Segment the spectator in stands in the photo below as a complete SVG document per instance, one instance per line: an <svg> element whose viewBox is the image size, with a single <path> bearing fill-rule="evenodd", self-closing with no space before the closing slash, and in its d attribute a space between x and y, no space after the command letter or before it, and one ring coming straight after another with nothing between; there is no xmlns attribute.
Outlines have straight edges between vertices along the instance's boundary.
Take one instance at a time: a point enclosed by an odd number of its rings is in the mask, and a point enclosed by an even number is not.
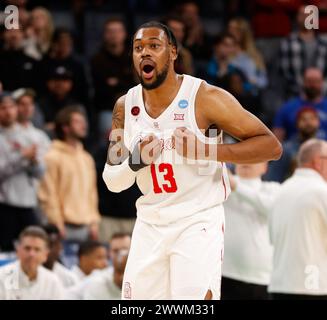
<svg viewBox="0 0 327 320"><path fill-rule="evenodd" d="M121 251L129 251L131 242L131 234L127 233L116 233L111 236L109 243L109 258L111 262L116 258L117 254Z"/></svg>
<svg viewBox="0 0 327 320"><path fill-rule="evenodd" d="M24 35L22 29L5 29L3 34L4 42L3 49L0 53L0 81L2 82L4 90L11 91L23 87L28 87L37 89L39 84L38 75L38 62L24 52Z"/></svg>
<svg viewBox="0 0 327 320"><path fill-rule="evenodd" d="M238 44L237 49L236 56L232 62L237 65L242 64L244 59L243 55L244 53L254 62L255 66L255 72L253 75L251 70L247 75L250 82L256 87L260 89L265 88L268 83L265 64L262 56L256 48L252 32L250 25L244 18L234 18L229 21L228 26L228 32L235 37L236 41Z"/></svg>
<svg viewBox="0 0 327 320"><path fill-rule="evenodd" d="M233 95L234 95L236 99L240 102L243 107L258 117L261 118L264 116L260 96L253 94L250 88L249 83L243 73L236 69L231 73L226 75L222 80L222 87L224 88Z"/></svg>
<svg viewBox="0 0 327 320"><path fill-rule="evenodd" d="M80 281L87 277L91 275L93 271L98 270L102 270L108 267L108 254L106 246L102 243L97 241L86 241L80 245L78 253L79 262L78 266L73 266L72 270Z"/></svg>
<svg viewBox="0 0 327 320"><path fill-rule="evenodd" d="M119 252L128 252L130 247L131 239L131 235L124 233L114 234L111 238L109 242L109 256L111 264L109 268L101 269L97 269L93 271L90 275L85 277L79 268L75 267L74 268L77 274L81 276L82 281L73 287L67 290L66 298L70 300L80 300L84 299L87 294L88 287L99 278L100 282L106 282L111 289L111 294L114 293L118 294L117 285L114 285L112 281L112 276L114 272L113 261L117 259Z"/></svg>
<svg viewBox="0 0 327 320"><path fill-rule="evenodd" d="M37 189L37 182L44 173L44 163L39 154L39 146L34 138L34 131L28 131L17 123L17 115L18 111L17 106L11 96L3 93L0 99L0 151L1 151L0 164L0 249L4 251L12 251L14 241L26 226L38 224L38 219L35 212L37 204L37 199L36 195Z"/></svg>
<svg viewBox="0 0 327 320"><path fill-rule="evenodd" d="M35 121L41 124L42 122L40 113L35 116L36 109L34 100L35 96L35 92L30 89L21 88L13 92L12 96L15 100L18 107L18 122L21 126L31 138L31 142L35 143L38 147L39 158L43 159L45 154L50 146L50 141L48 137L45 132L35 127L32 121L36 119Z"/></svg>
<svg viewBox="0 0 327 320"><path fill-rule="evenodd" d="M261 179L267 170L267 163L260 163L256 164L240 164L236 165L236 176L230 175L230 180L232 193L224 205L226 213L226 222L224 258L222 285L222 300L239 300L243 299L258 300L268 300L268 296L267 287L270 281L272 262L273 249L269 241L268 222L268 216L270 208L275 197L280 188L279 183L262 181Z"/></svg>
<svg viewBox="0 0 327 320"><path fill-rule="evenodd" d="M91 58L91 69L95 94L95 103L96 111L99 116L99 130L101 135L107 132L111 123L111 116L114 105L118 97L127 92L130 87L134 85L134 77L129 54L129 50L126 44L127 36L127 32L123 21L118 18L111 18L105 22L103 40L100 50Z"/></svg>
<svg viewBox="0 0 327 320"><path fill-rule="evenodd" d="M68 29L62 28L58 28L54 32L50 49L43 59L41 63L41 70L44 72L48 70L54 70L59 67L65 67L66 69L71 71L72 75L73 83L72 94L76 100L81 102L86 105L88 104L88 88L85 71L84 67L80 60L78 60L74 54L74 42L72 34ZM43 82L45 83L47 75L45 73Z"/></svg>
<svg viewBox="0 0 327 320"><path fill-rule="evenodd" d="M95 154L97 173L97 181L99 197L99 209L102 216L100 225L99 236L101 241L107 243L113 234L123 232L131 234L135 223L136 215L135 201L142 195L140 191L136 184L135 184L129 189L119 193L110 192L104 183L102 178L103 166L107 158L107 139L106 143L100 146Z"/></svg>
<svg viewBox="0 0 327 320"><path fill-rule="evenodd" d="M184 41L185 37L185 25L182 19L176 16L170 16L166 18L164 23L168 26L173 33L177 41L178 45L178 56L175 62L175 69L177 73L193 75L194 74L193 65L193 59L191 54L189 50L183 46Z"/></svg>
<svg viewBox="0 0 327 320"><path fill-rule="evenodd" d="M85 116L79 107L67 107L59 112L56 118L55 124L55 128L57 139L53 141L49 151L45 158L47 169L44 177L41 182L39 192L39 198L41 206L50 223L55 224L58 228L62 237L67 241L79 242L87 240L89 238L96 239L98 236L98 224L100 221L100 215L98 211L98 197L96 185L96 172L94 160L89 153L84 150L81 141L87 134L87 124Z"/></svg>
<svg viewBox="0 0 327 320"><path fill-rule="evenodd" d="M226 87L225 81L226 77L227 76L235 72L242 72L230 62L235 51L236 41L232 35L226 33L220 35L215 39L213 49L213 56L207 65L206 74L205 78L212 84L217 86Z"/></svg>
<svg viewBox="0 0 327 320"><path fill-rule="evenodd" d="M48 74L46 83L47 89L46 94L41 97L38 102L43 113L44 114L45 128L51 135L53 134L55 117L58 112L64 108L71 105L76 105L80 103L74 98L72 93L74 84L73 80L73 76L72 71L63 66L59 66L52 69L48 70Z"/></svg>
<svg viewBox="0 0 327 320"><path fill-rule="evenodd" d="M61 281L62 285L66 288L73 286L77 284L79 280L75 273L65 267L60 261L60 257L63 249L62 240L59 230L55 225L46 225L43 229L45 230L48 236L49 240L49 253L46 262L42 265L57 275L58 279Z"/></svg>
<svg viewBox="0 0 327 320"><path fill-rule="evenodd" d="M326 141L315 139L307 140L301 147L298 156L298 167L292 177L284 182L279 193L274 202L269 218L270 237L274 247L273 268L269 290L273 299L310 300L327 299L327 248L326 244L327 224L327 146Z"/></svg>
<svg viewBox="0 0 327 320"><path fill-rule="evenodd" d="M275 116L273 128L273 132L281 141L290 139L296 132L296 116L298 112L302 107L307 106L312 107L317 110L320 118L321 125L317 136L325 140L327 137L327 98L323 94L323 75L319 68L310 67L304 71L303 87L301 95L288 101L280 108Z"/></svg>
<svg viewBox="0 0 327 320"><path fill-rule="evenodd" d="M296 120L297 134L287 141L283 143L283 152L282 156L278 161L274 161L270 162L268 172L265 178L270 181L274 181L283 182L287 178L292 175L296 167L296 157L301 144L308 140L312 138L316 138L317 136L320 125L320 121L319 116L317 110L311 107L303 107L297 112Z"/></svg>
<svg viewBox="0 0 327 320"><path fill-rule="evenodd" d="M117 254L113 260L113 272L106 270L97 276L92 278L85 287L83 298L85 300L121 300L123 279L125 269L128 255L128 250L119 250Z"/></svg>
<svg viewBox="0 0 327 320"><path fill-rule="evenodd" d="M287 85L283 87L288 88L287 95L298 95L304 84L303 77L303 71L309 67L313 67L314 66L318 68L322 71L325 77L327 74L327 44L316 34L314 29L305 28L305 20L308 15L304 12L305 8L304 5L299 7L297 14L297 29L288 37L282 40L280 48L280 52L279 63L282 77L285 79Z"/></svg>
<svg viewBox="0 0 327 320"><path fill-rule="evenodd" d="M22 231L19 238L19 242L17 246L17 253L18 261L8 264L0 269L0 300L56 300L64 298L64 290L57 276L45 268L41 265L46 261L48 252L48 238L46 233L42 228L31 226Z"/></svg>
<svg viewBox="0 0 327 320"><path fill-rule="evenodd" d="M194 1L185 1L178 9L179 14L184 22L186 29L186 37L184 43L185 47L189 49L192 55L195 60L206 60L210 58L211 50L211 44L208 37L205 33L199 12L199 8L198 4Z"/></svg>
<svg viewBox="0 0 327 320"><path fill-rule="evenodd" d="M44 54L46 54L50 47L52 37L54 30L54 26L51 14L48 10L42 7L36 7L31 11L29 24L26 29L26 34L27 38L26 41L26 53L30 56L37 60L41 60Z"/></svg>

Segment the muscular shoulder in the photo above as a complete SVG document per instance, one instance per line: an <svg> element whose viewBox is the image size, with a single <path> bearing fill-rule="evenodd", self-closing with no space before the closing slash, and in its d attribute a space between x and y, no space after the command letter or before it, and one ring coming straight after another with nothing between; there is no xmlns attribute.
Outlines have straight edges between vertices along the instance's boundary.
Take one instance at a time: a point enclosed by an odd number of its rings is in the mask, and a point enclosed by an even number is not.
<svg viewBox="0 0 327 320"><path fill-rule="evenodd" d="M211 85L204 81L203 81L200 86L197 94L197 98L196 98L200 103L204 102L213 103L221 105L232 102L237 101L230 93L223 89L216 86Z"/></svg>
<svg viewBox="0 0 327 320"><path fill-rule="evenodd" d="M217 112L222 115L225 111L229 111L235 107L239 108L240 105L236 98L224 89L211 85L203 81L200 86L197 94L195 104L196 102L196 108L209 119L213 119L217 117Z"/></svg>
<svg viewBox="0 0 327 320"><path fill-rule="evenodd" d="M125 103L126 95L122 95L116 102L113 110L112 123L112 129L123 128L124 128L125 107Z"/></svg>

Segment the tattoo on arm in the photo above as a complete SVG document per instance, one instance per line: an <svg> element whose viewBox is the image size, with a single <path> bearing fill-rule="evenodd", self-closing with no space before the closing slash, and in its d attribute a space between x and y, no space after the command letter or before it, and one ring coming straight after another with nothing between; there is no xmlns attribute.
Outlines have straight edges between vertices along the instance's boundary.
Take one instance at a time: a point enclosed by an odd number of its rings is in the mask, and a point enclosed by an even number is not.
<svg viewBox="0 0 327 320"><path fill-rule="evenodd" d="M108 151L107 156L107 164L112 165L119 165L128 157L129 153L124 143L124 103L116 102L113 112L112 121L112 130L110 136Z"/></svg>
<svg viewBox="0 0 327 320"><path fill-rule="evenodd" d="M117 128L123 129L124 127L124 105L117 102L116 103L113 110L112 121L112 128L115 129L119 129Z"/></svg>

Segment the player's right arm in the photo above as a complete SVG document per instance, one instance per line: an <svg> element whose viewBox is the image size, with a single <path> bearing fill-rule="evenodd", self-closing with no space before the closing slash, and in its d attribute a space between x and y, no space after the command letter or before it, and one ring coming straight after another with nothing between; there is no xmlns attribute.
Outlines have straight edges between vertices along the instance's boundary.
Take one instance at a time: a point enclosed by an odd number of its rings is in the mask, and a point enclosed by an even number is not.
<svg viewBox="0 0 327 320"><path fill-rule="evenodd" d="M128 160L129 153L124 143L124 137L123 132L124 128L125 108L125 96L121 96L117 101L113 109L112 124L112 128L109 139L109 144L107 156L107 161L104 168L102 176L105 183L108 189L113 192L120 192L127 189L133 185L137 174L129 167Z"/></svg>
<svg viewBox="0 0 327 320"><path fill-rule="evenodd" d="M139 144L135 146L134 151L130 153L124 142L124 131L125 109L125 96L121 96L117 101L114 107L112 119L112 128L109 140L109 144L107 156L107 161L102 175L103 179L106 184L108 189L113 192L120 192L129 188L134 184L136 177L137 171L153 162L160 153L160 141L152 135L147 136L142 139Z"/></svg>
<svg viewBox="0 0 327 320"><path fill-rule="evenodd" d="M129 154L124 142L124 135L123 131L124 129L125 107L125 95L117 100L114 107L113 111L112 120L111 131L109 139L109 144L107 156L107 164L112 166L121 164L128 156Z"/></svg>

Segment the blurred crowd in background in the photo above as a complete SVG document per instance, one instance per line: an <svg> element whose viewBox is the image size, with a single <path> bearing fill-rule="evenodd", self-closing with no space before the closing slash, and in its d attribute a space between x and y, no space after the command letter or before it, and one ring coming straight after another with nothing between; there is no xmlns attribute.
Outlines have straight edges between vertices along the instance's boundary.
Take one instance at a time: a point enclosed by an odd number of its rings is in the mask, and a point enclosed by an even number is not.
<svg viewBox="0 0 327 320"><path fill-rule="evenodd" d="M135 201L141 194L136 186L119 194L107 191L101 177L106 158L113 106L116 100L138 82L131 60L131 37L138 26L151 20L158 20L168 25L177 39L179 55L175 65L176 71L201 78L232 93L246 109L261 119L277 136L283 144L284 152L280 160L269 165L262 175L264 180L280 183L292 175L297 165L296 156L301 144L311 138L327 139L327 101L326 97L327 53L327 0L284 0L172 1L150 0L73 0L69 1L7 0L0 3L0 255L3 261L9 261L18 255L23 262L25 239L36 238L55 247L58 241L64 245L45 261L40 256L38 263L53 271L56 261L61 260L60 268L75 266L79 271L63 270L64 286L71 286L80 294L85 283L75 279L91 274L94 269L105 269L104 275L110 277L112 298L119 296L119 276L122 272L128 245L118 249L120 259L115 261L111 242L117 238L123 240L131 234L135 220ZM6 5L15 4L19 9L19 29L6 29L4 25ZM319 8L319 30L307 29L305 7L308 3ZM91 253L105 257L101 266L85 267L82 260ZM44 228L25 229L36 224ZM42 243L34 244L42 252ZM85 290L96 296L97 290Z"/></svg>

